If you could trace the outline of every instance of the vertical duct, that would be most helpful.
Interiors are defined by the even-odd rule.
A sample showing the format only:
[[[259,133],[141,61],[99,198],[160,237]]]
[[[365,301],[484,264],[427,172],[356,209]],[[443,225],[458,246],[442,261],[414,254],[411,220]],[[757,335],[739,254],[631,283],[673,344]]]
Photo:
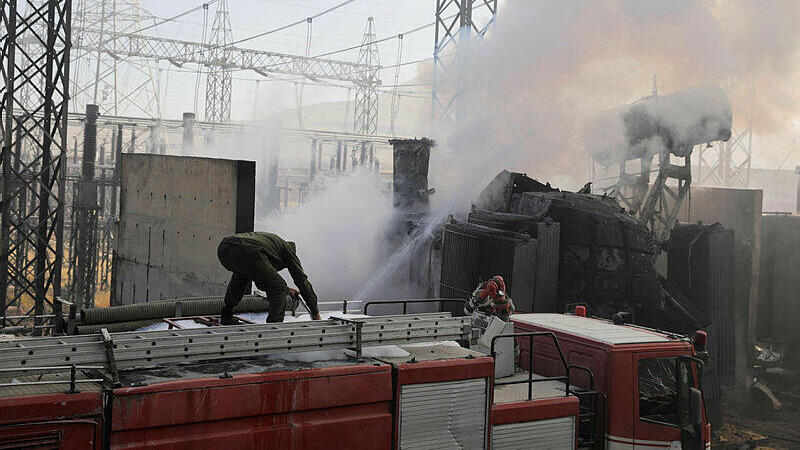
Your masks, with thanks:
[[[90,104],[86,106],[86,115],[84,127],[84,140],[82,164],[82,177],[84,181],[89,180],[93,180],[95,176],[95,164],[97,149],[96,147],[97,143],[96,139],[97,133],[97,119],[99,115],[99,106]]]
[[[796,205],[795,214],[800,214],[800,165],[795,167],[795,172],[797,179],[797,188]]]
[[[317,167],[316,168],[317,158],[316,154],[317,152],[317,140],[312,138],[311,145],[310,161],[309,172],[309,181],[311,181],[315,178]]]
[[[183,129],[182,152],[183,155],[187,155],[193,153],[194,143],[194,134],[193,130],[195,121],[195,114],[190,112],[183,112]]]
[[[122,150],[123,130],[122,124],[119,124],[117,129],[114,165],[114,172],[112,176],[112,186],[110,210],[110,216],[116,216],[118,203],[118,189],[120,181],[120,170]]]

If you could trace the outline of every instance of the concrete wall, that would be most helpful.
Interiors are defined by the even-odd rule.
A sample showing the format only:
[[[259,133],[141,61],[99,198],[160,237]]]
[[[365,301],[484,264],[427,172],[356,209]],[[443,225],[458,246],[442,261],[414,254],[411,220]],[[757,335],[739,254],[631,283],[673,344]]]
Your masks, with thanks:
[[[116,244],[116,267],[112,304],[117,305],[152,301],[167,298],[224,294],[229,274],[218,262],[216,254],[217,245],[223,237],[238,232],[252,231],[254,219],[255,162],[244,161],[146,154],[123,154],[121,164],[120,219]]]
[[[741,389],[746,387],[749,382],[749,361],[756,330],[761,238],[762,190],[698,187],[692,187],[691,198],[686,203],[678,219],[682,222],[696,222],[711,223],[718,222],[735,233],[733,304],[734,314],[736,361],[736,387]]]

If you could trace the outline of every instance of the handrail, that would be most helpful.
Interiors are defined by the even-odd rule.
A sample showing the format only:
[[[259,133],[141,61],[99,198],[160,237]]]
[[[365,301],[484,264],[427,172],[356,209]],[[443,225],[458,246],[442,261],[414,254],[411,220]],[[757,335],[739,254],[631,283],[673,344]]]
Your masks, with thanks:
[[[409,303],[430,303],[453,302],[464,304],[468,301],[463,299],[449,298],[438,298],[436,299],[414,299],[400,300],[372,301],[364,303],[362,309],[363,314],[368,315],[368,308],[372,305],[402,304],[403,306],[402,314],[407,314],[407,307]]]
[[[589,389],[593,391],[594,389],[594,376],[592,370],[587,367],[575,364],[571,364],[567,366],[567,370],[576,369],[581,370],[589,374],[590,382]]]
[[[490,349],[492,358],[496,358],[495,345],[498,339],[502,339],[524,337],[528,337],[528,348],[529,352],[528,359],[528,379],[526,380],[495,382],[495,386],[528,383],[528,400],[532,400],[533,387],[533,383],[537,382],[554,381],[561,381],[565,382],[565,396],[569,396],[571,392],[570,385],[569,367],[564,356],[554,332],[526,332],[524,333],[501,334],[493,337],[491,341],[491,345]],[[557,350],[565,372],[566,376],[546,377],[538,379],[533,379],[533,337],[546,336],[551,337]]]
[[[66,394],[73,394],[78,392],[76,388],[78,383],[98,383],[106,381],[104,378],[82,379],[77,379],[77,370],[100,370],[104,368],[103,366],[92,366],[70,365],[67,366],[31,367],[24,368],[4,369],[0,369],[0,373],[23,373],[31,371],[36,371],[42,373],[53,372],[70,371],[70,378],[67,380],[42,380],[27,382],[22,382],[0,383],[0,387],[30,386],[37,385],[52,385],[69,383],[69,388]]]

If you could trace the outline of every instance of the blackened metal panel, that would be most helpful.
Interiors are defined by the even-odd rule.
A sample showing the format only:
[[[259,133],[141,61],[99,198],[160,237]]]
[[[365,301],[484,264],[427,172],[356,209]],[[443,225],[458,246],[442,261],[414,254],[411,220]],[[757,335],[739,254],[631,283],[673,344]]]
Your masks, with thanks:
[[[536,240],[518,242],[513,249],[513,265],[507,281],[507,290],[514,303],[515,307],[518,311],[532,311],[535,303],[536,282],[538,273],[537,263],[538,243]]]
[[[388,141],[393,147],[393,167],[394,207],[413,212],[421,212],[427,209],[428,199],[428,174],[430,151],[433,144],[433,140],[422,138],[424,139],[395,139]]]
[[[537,245],[535,291],[531,312],[561,312],[561,306],[557,297],[559,253],[559,246],[560,224],[553,222],[542,222],[537,224]]]
[[[708,296],[708,309],[707,314],[712,323],[710,327],[710,337],[708,345],[712,363],[717,373],[716,381],[721,394],[725,391],[734,387],[735,356],[734,339],[734,323],[732,297],[734,245],[734,233],[731,229],[708,235],[709,263]]]
[[[445,298],[467,298],[472,292],[478,279],[476,268],[478,256],[479,239],[475,236],[467,234],[461,231],[456,231],[446,224],[443,236],[440,288],[440,297]],[[460,314],[464,311],[450,310],[458,307],[458,305],[442,305],[442,309]]]

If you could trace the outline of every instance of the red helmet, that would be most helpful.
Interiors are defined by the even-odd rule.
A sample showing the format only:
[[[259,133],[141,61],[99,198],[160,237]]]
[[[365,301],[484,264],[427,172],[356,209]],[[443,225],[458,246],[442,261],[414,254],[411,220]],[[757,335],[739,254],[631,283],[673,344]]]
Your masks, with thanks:
[[[478,296],[482,299],[486,298],[490,296],[493,298],[497,296],[498,290],[498,285],[492,280],[490,280],[482,283],[482,290]]]
[[[496,275],[490,280],[496,284],[498,293],[500,296],[505,295],[506,288],[504,280],[501,275]]]

